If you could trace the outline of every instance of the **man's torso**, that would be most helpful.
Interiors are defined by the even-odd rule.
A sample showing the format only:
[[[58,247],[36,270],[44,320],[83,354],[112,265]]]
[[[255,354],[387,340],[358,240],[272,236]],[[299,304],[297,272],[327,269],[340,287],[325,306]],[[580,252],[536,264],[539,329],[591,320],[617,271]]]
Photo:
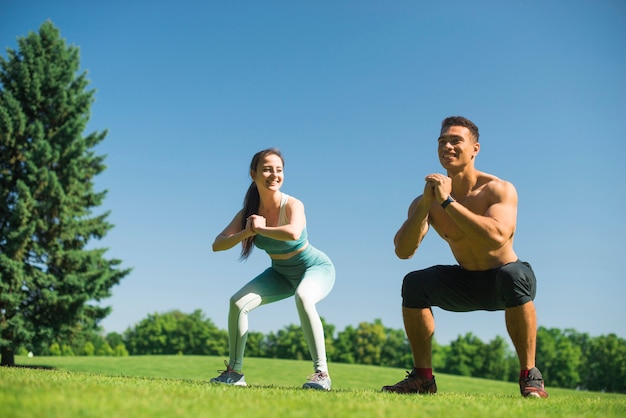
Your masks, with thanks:
[[[475,238],[469,236],[456,224],[436,200],[429,210],[429,223],[449,245],[459,265],[468,270],[488,270],[518,259],[513,250],[513,234],[500,248],[492,249]],[[485,179],[465,197],[455,198],[457,202],[477,215],[484,216],[490,206],[497,202],[497,197],[493,191],[493,182],[499,182],[503,180],[490,176]]]

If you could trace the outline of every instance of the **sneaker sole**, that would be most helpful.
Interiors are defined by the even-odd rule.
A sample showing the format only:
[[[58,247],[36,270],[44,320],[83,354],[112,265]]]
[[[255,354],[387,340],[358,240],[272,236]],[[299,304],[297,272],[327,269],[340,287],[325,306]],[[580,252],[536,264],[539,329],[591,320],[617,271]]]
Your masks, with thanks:
[[[332,390],[330,388],[326,388],[320,385],[312,384],[304,384],[303,387],[305,389],[320,390],[324,391],[328,391]]]
[[[540,392],[529,392],[529,393],[524,396],[524,397],[529,398],[548,398],[548,394],[546,392],[544,397]]]
[[[215,384],[226,385],[233,386],[237,386],[244,387],[248,385],[244,382],[236,382],[230,383],[226,382],[216,381],[211,380],[210,383]]]

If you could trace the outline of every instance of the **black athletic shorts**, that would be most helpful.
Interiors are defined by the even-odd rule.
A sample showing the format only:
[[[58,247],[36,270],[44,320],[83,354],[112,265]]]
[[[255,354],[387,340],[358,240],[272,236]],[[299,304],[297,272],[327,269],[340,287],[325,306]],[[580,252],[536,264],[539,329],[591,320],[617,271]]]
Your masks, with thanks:
[[[407,274],[403,281],[402,290],[403,306],[410,308],[424,308],[436,306],[448,311],[463,312],[479,310],[494,311],[521,305],[534,300],[536,292],[536,279],[530,264],[519,260],[490,270],[482,271],[468,271],[457,265],[439,265]]]

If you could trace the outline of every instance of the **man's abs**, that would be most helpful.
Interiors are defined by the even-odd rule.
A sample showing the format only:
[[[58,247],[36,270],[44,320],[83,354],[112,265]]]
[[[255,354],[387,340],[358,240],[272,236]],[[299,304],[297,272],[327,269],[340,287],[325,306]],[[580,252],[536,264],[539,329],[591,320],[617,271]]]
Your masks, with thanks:
[[[474,241],[466,240],[462,240],[465,242],[453,242],[446,239],[454,256],[459,265],[466,270],[475,271],[487,270],[499,267],[505,264],[516,261],[518,258],[512,248],[512,240],[496,250],[489,250]]]

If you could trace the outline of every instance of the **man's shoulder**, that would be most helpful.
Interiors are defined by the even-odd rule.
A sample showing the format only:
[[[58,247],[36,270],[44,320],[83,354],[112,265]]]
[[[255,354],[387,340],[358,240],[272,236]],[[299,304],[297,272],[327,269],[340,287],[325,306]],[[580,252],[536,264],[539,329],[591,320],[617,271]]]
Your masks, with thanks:
[[[485,199],[493,203],[506,201],[513,202],[517,202],[517,192],[515,186],[511,182],[489,174],[483,173],[484,175],[483,179],[484,183],[479,194],[483,195]]]
[[[505,180],[494,175],[488,173],[480,172],[478,179],[478,185],[482,187],[483,186],[495,191],[515,190],[515,187],[511,181]]]

